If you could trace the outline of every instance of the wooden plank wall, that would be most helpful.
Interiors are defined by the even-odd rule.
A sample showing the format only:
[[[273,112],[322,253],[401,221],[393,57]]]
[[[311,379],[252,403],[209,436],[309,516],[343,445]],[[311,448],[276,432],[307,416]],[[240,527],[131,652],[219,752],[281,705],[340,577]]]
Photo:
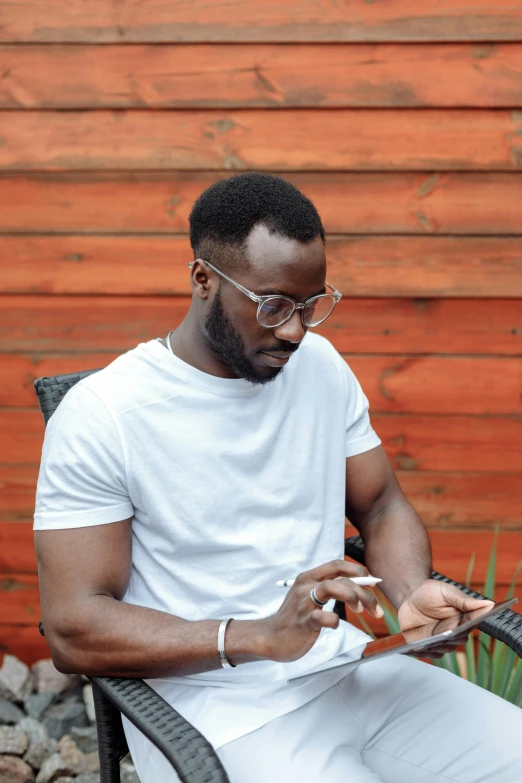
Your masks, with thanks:
[[[315,201],[328,228],[329,277],[345,296],[322,331],[348,359],[370,397],[374,421],[406,491],[430,527],[437,567],[463,579],[471,552],[478,555],[473,581],[480,584],[495,525],[500,524],[498,576],[502,594],[522,553],[522,246],[522,2],[489,0],[352,2],[210,0],[204,3],[51,0],[0,2],[0,432],[0,646],[31,660],[46,652],[35,630],[39,614],[31,519],[43,428],[31,389],[34,377],[103,365],[138,342],[163,334],[178,324],[189,304],[187,218],[192,202],[204,187],[235,170],[256,169],[283,173]]]

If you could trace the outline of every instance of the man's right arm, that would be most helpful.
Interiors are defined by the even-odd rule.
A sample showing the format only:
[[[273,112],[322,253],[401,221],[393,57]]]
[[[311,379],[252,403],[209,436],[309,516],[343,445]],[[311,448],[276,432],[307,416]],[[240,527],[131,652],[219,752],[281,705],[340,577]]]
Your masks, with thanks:
[[[151,678],[187,675],[221,668],[217,647],[219,620],[189,621],[162,611],[121,602],[128,585],[131,567],[131,519],[112,523],[68,529],[35,531],[35,544],[38,560],[42,615],[45,633],[55,665],[61,672],[136,678]],[[333,561],[301,575],[287,594],[279,611],[267,619],[234,621],[229,624],[226,634],[226,654],[231,663],[238,664],[267,659],[283,661],[295,660],[305,654],[314,643],[322,627],[337,627],[338,615],[315,608],[309,597],[311,587],[321,582],[316,592],[322,600],[332,597],[345,601],[357,612],[358,600],[376,617],[376,601],[370,592],[340,577],[367,573],[362,567],[342,561]]]

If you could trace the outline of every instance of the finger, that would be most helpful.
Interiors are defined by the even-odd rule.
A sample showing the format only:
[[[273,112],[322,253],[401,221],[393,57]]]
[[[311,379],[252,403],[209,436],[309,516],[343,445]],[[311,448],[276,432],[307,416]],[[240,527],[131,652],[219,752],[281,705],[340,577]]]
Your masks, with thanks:
[[[323,601],[333,598],[346,603],[354,612],[358,613],[362,612],[364,608],[374,617],[379,618],[383,617],[383,611],[377,602],[375,595],[370,591],[360,586],[355,585],[347,579],[339,579],[332,580],[325,580],[317,584],[315,588],[316,597]]]
[[[461,590],[455,586],[441,582],[442,594],[448,605],[452,606],[462,612],[467,612],[479,609],[487,609],[494,605],[494,602],[488,599],[479,599],[468,596]]]
[[[327,579],[332,579],[341,576],[347,577],[356,576],[368,576],[368,570],[361,565],[352,562],[339,559],[331,561],[301,574],[296,581],[310,581],[318,582]]]
[[[329,628],[337,628],[339,624],[340,620],[339,616],[334,612],[323,611],[318,609],[311,612],[310,619],[311,627],[315,630],[319,630],[324,627]]]

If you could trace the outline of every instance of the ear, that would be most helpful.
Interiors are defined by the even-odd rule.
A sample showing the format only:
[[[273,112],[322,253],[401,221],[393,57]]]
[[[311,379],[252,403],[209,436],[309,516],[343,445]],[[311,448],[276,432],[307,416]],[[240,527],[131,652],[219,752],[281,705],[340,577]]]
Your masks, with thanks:
[[[191,275],[190,280],[193,293],[202,300],[208,299],[212,291],[214,284],[205,267],[202,259],[196,259],[189,265],[191,269]]]

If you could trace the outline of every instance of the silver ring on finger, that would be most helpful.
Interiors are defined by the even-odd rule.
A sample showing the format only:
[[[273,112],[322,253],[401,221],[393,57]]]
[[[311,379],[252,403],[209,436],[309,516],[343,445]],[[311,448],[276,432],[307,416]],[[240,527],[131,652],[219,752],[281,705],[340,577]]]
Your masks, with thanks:
[[[317,597],[315,585],[310,592],[310,597],[312,601],[316,606],[321,607],[322,607],[328,603],[328,600],[324,601],[322,601]]]

